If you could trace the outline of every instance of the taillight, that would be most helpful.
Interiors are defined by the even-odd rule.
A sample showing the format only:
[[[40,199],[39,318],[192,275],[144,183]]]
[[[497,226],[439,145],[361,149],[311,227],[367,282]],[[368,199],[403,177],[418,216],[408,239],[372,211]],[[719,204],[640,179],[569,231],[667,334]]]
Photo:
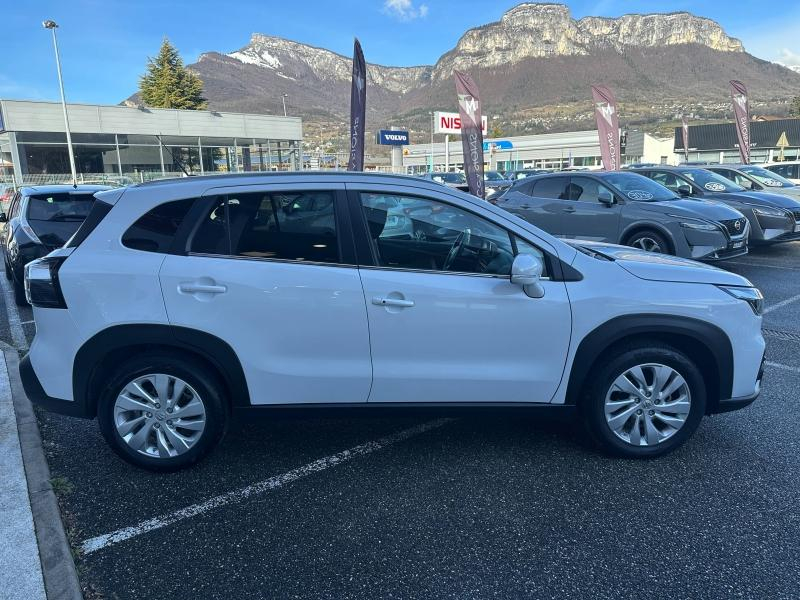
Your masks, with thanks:
[[[67,308],[61,289],[58,277],[58,271],[62,263],[66,260],[66,256],[49,256],[29,262],[25,268],[25,288],[26,298],[32,306],[43,308]]]

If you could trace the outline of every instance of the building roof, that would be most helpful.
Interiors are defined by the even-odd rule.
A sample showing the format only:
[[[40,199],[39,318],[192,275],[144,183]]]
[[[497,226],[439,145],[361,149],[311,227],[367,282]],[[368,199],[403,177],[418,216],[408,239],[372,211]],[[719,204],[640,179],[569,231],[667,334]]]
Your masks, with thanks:
[[[201,111],[108,105],[67,104],[71,133],[135,134],[147,135],[242,138],[264,138],[278,140],[302,140],[302,119],[296,117],[211,111]],[[61,103],[56,102],[0,100],[0,131],[53,132],[65,132]]]

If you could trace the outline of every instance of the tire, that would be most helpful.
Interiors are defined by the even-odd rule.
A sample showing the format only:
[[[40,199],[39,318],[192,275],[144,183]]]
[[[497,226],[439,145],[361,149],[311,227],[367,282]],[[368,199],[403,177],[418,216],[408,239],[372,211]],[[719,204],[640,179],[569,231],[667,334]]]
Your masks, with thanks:
[[[704,416],[707,402],[705,382],[699,369],[686,355],[676,349],[657,341],[619,348],[603,363],[596,366],[589,375],[580,406],[583,421],[592,438],[608,453],[615,456],[631,458],[651,458],[664,455],[676,449],[692,436]],[[635,386],[644,391],[629,395],[614,384],[624,376],[630,384],[638,379],[630,377],[630,369],[636,370],[639,365],[647,383],[652,380],[653,386]],[[679,376],[685,383],[664,399],[651,391],[658,387],[654,377],[659,372],[665,380],[664,392],[669,392],[671,386],[680,384]],[[689,407],[679,399],[688,391]],[[616,425],[622,426],[615,432]]]
[[[221,380],[205,363],[176,353],[157,352],[152,355],[140,355],[125,361],[104,383],[98,406],[98,423],[103,436],[114,451],[126,461],[138,467],[159,472],[170,472],[186,468],[201,459],[220,442],[227,428],[229,406]],[[141,389],[159,404],[154,404],[145,400],[145,396],[126,393],[127,398],[151,409],[145,412],[138,410],[126,411],[117,406],[118,398],[128,384],[138,380]],[[158,382],[169,376],[167,406],[160,406],[164,401],[151,381]],[[189,409],[193,412],[200,411],[194,403],[187,409],[188,403],[198,400],[202,406],[203,416],[186,414]],[[187,385],[179,398],[173,397],[180,380]],[[184,442],[178,444],[171,441],[181,438],[191,440],[191,444]],[[128,430],[136,420],[142,426]],[[176,418],[180,411],[187,415],[185,419]],[[167,408],[171,399],[174,403],[175,409]],[[204,424],[201,431],[198,424],[203,418]],[[130,405],[120,400],[125,408]],[[176,454],[166,453],[171,449]]]
[[[666,254],[673,254],[669,243],[663,234],[653,230],[644,230],[636,233],[627,240],[625,245],[651,252],[658,252]]]
[[[20,283],[15,279],[12,279],[12,283],[14,294],[14,299],[17,306],[24,307],[29,306],[25,294],[24,285]]]

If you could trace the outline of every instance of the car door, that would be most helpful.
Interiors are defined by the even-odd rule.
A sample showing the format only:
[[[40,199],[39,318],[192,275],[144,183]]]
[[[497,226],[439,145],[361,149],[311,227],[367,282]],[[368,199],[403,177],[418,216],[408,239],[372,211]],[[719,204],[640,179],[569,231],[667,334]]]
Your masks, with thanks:
[[[563,220],[566,211],[571,210],[571,204],[568,200],[568,190],[569,178],[565,176],[538,178],[521,185],[517,194],[509,194],[508,201],[502,206],[552,235],[564,235]]]
[[[575,176],[570,178],[569,189],[569,198],[574,206],[574,210],[565,213],[562,227],[565,237],[615,243],[619,242],[619,235],[621,211],[621,205],[613,191],[596,179],[584,176]],[[600,201],[601,194],[614,200],[611,204],[604,203]]]
[[[188,236],[185,253],[167,255],[159,274],[170,324],[209,332],[229,344],[241,361],[253,404],[340,403],[366,402],[371,383],[371,364],[365,302],[348,226],[342,224],[341,208],[345,201],[343,184],[316,184],[303,185],[281,184],[210,189],[204,197],[195,230]]]
[[[454,205],[451,197],[425,190],[413,195],[405,186],[348,184],[352,213],[361,219],[361,255],[368,254],[359,270],[367,302],[373,365],[373,382],[369,402],[400,403],[550,402],[561,381],[571,333],[571,312],[564,282],[544,279],[545,297],[530,299],[520,286],[512,284],[509,276],[514,254],[522,252],[543,255],[542,250],[555,251],[542,242],[515,237],[494,221]]]

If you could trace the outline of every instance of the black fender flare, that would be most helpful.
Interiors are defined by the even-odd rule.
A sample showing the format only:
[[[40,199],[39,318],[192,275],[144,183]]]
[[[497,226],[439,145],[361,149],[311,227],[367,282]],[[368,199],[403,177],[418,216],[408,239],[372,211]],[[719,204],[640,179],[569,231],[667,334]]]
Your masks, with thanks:
[[[250,398],[246,380],[241,363],[233,348],[221,339],[209,333],[189,328],[166,325],[150,324],[140,325],[115,325],[100,331],[85,342],[77,352],[73,365],[73,397],[76,402],[83,405],[86,413],[92,416],[96,414],[98,395],[94,388],[97,369],[106,358],[128,348],[153,346],[173,348],[199,357],[216,368],[228,390],[232,407],[250,406]]]
[[[623,232],[622,231],[619,238],[620,244],[624,244],[626,240],[636,233],[640,231],[654,230],[656,232],[664,236],[670,246],[670,248],[674,253],[676,250],[676,243],[673,234],[664,226],[658,223],[652,222],[636,222],[627,226]]]
[[[713,324],[694,318],[660,314],[640,314],[616,317],[599,326],[582,339],[573,358],[566,399],[567,404],[577,404],[585,382],[592,369],[605,350],[617,343],[630,339],[648,337],[663,338],[669,341],[682,340],[691,345],[678,348],[690,355],[711,357],[716,371],[717,381],[712,381],[715,398],[710,393],[708,400],[709,410],[717,405],[719,401],[731,398],[733,384],[734,362],[732,345],[726,333]]]

